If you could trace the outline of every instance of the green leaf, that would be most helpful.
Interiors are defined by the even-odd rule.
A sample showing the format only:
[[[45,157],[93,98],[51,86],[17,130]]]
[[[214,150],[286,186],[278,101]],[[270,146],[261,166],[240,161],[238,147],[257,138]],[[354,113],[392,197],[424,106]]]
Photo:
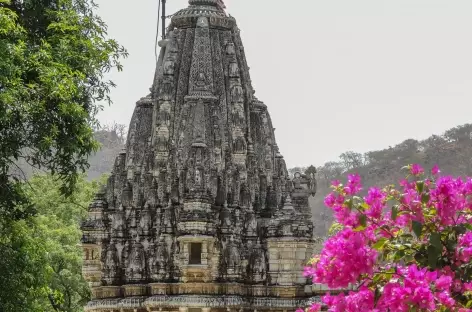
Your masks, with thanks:
[[[428,264],[432,270],[436,269],[437,265],[438,258],[440,254],[439,250],[433,246],[428,246],[427,250],[428,254]]]
[[[423,229],[423,224],[415,220],[413,221],[412,222],[412,227],[413,231],[418,238],[421,236]]]
[[[430,194],[428,193],[423,193],[421,197],[421,201],[423,204],[427,204],[430,200]]]
[[[399,209],[398,205],[394,205],[391,210],[391,216],[392,220],[396,221],[395,220],[397,219],[398,215],[398,207]]]
[[[387,242],[388,240],[385,238],[380,238],[373,246],[374,249],[379,251],[379,250],[383,249],[383,248]]]
[[[366,228],[367,227],[361,225],[353,229],[354,232],[361,232],[365,230]]]
[[[420,193],[422,193],[424,189],[424,181],[418,181],[416,184],[417,191]]]
[[[403,249],[401,250],[397,250],[394,255],[393,259],[395,262],[399,262],[400,261],[404,258],[405,254],[405,250]]]
[[[345,202],[346,206],[348,207],[351,212],[353,207],[353,203],[352,199],[347,199]]]
[[[367,203],[363,202],[359,204],[358,207],[361,208],[362,211],[364,211],[368,209],[369,209],[369,205]]]
[[[367,227],[367,216],[365,214],[361,214],[359,217],[359,221],[360,223],[363,227]]]
[[[381,274],[375,274],[372,280],[372,281],[374,285],[377,284],[382,281],[383,277],[383,275]]]
[[[466,305],[466,308],[471,308],[472,306],[472,300],[469,300]]]
[[[443,246],[441,240],[441,235],[438,233],[432,233],[430,236],[429,243],[430,241],[431,246],[435,247],[439,252],[442,252],[443,248]]]
[[[333,223],[328,231],[328,235],[330,236],[335,235],[335,234],[343,229],[343,225],[339,224],[340,223],[333,222]]]
[[[421,265],[425,265],[427,263],[425,263],[427,259],[425,256],[426,255],[422,252],[418,252],[414,255],[414,259]]]

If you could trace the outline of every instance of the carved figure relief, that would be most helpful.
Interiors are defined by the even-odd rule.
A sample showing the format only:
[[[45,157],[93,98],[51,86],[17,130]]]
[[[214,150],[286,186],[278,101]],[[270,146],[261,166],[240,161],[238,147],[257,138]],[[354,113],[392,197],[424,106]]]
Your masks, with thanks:
[[[106,271],[108,275],[112,275],[116,273],[117,264],[116,261],[117,259],[116,250],[115,246],[111,245],[109,245],[107,249],[106,254],[104,266]]]
[[[239,69],[239,67],[237,63],[233,62],[234,63],[230,63],[229,68],[229,73],[230,77],[237,78],[240,76]]]
[[[138,233],[141,235],[148,235],[150,231],[151,225],[151,216],[150,211],[146,209],[141,214],[139,225],[139,229]]]
[[[244,102],[244,97],[242,87],[238,85],[235,85],[231,90],[231,101],[234,103],[240,103]]]
[[[167,146],[168,140],[167,138],[163,136],[159,136],[157,140],[157,151],[160,152],[166,152],[167,150]]]
[[[235,53],[235,48],[233,43],[228,43],[226,47],[226,54],[229,55],[234,55]]]
[[[205,88],[207,85],[207,81],[204,73],[202,72],[200,72],[197,79],[196,84],[198,88],[198,90],[205,90]]]
[[[171,100],[173,92],[173,85],[172,81],[166,81],[168,80],[162,82],[160,93],[160,99],[165,100]]]
[[[221,215],[223,219],[222,225],[227,228],[230,228],[232,224],[231,216],[230,212],[226,209],[224,209]]]
[[[175,66],[175,62],[173,58],[168,58],[164,63],[164,75],[174,75]]]
[[[246,235],[249,236],[256,236],[257,234],[257,221],[254,214],[249,214],[248,218],[246,221]]]
[[[233,112],[233,124],[237,127],[243,128],[245,124],[245,116],[243,111],[238,109]]]
[[[229,246],[229,251],[228,268],[234,269],[234,270],[238,269],[240,261],[240,253],[238,248],[235,243],[234,238],[235,237],[231,236]]]
[[[233,147],[234,153],[244,154],[246,151],[246,144],[244,138],[240,137],[237,137]]]
[[[201,173],[200,169],[196,168],[195,171],[195,187],[201,187],[202,185],[202,171]]]
[[[170,124],[170,113],[165,109],[161,110],[160,109],[159,116],[159,124],[162,125],[169,126]]]
[[[143,274],[142,274],[145,267],[145,262],[144,253],[141,245],[137,242],[133,243],[131,253],[130,251],[128,265],[126,269],[126,275],[128,279],[139,279],[143,278]]]

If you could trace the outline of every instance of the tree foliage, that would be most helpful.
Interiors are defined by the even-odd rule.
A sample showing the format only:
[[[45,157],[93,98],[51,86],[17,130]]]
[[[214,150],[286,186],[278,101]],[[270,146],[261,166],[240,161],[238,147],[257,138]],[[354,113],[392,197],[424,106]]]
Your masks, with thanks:
[[[37,211],[36,215],[27,219],[0,223],[2,234],[0,238],[0,286],[0,312],[20,311],[24,312],[35,311],[41,312],[58,311],[71,312],[82,311],[82,307],[89,298],[89,289],[81,274],[82,260],[82,252],[79,246],[81,235],[79,224],[87,214],[87,208],[98,188],[100,182],[87,182],[84,176],[79,177],[76,190],[68,197],[63,195],[60,188],[61,184],[56,177],[49,175],[33,176],[29,182],[23,185],[24,193]]]
[[[33,206],[28,205],[20,184],[22,177],[17,175],[13,169],[19,159],[34,167],[46,169],[62,180],[61,192],[67,195],[71,194],[81,172],[88,168],[87,157],[99,148],[91,129],[98,124],[95,117],[100,108],[100,101],[111,101],[108,94],[114,83],[105,79],[103,75],[114,67],[121,71],[120,59],[128,54],[116,41],[107,38],[106,25],[94,12],[95,5],[92,0],[0,0],[0,212],[2,216],[15,219],[24,218],[33,213]]]

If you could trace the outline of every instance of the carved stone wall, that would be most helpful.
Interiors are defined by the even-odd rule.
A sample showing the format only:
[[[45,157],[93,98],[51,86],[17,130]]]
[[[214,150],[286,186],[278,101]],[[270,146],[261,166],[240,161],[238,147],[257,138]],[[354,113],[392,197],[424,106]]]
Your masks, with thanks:
[[[191,307],[216,310],[226,307],[245,309],[295,310],[303,300],[313,294],[305,292],[306,281],[301,275],[303,263],[311,256],[313,227],[307,198],[316,192],[314,179],[298,174],[293,181],[289,179],[285,163],[276,143],[273,127],[267,107],[255,97],[239,30],[234,19],[226,14],[220,0],[189,0],[190,5],[173,16],[166,38],[160,42],[161,52],[150,94],[138,101],[130,125],[126,149],[117,156],[114,168],[106,187],[90,206],[89,218],[83,225],[84,275],[91,284],[94,299],[87,307],[88,311],[169,311]]]

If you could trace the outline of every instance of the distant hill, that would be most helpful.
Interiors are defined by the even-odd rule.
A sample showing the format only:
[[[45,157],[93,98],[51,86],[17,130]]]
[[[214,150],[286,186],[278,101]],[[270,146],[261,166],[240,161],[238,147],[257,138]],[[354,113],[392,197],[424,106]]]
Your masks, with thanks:
[[[351,151],[341,154],[338,161],[329,162],[317,168],[318,191],[315,197],[310,200],[315,226],[315,236],[325,236],[332,223],[332,213],[323,203],[324,197],[329,193],[331,181],[339,179],[344,182],[348,173],[359,173],[362,178],[365,189],[373,185],[383,186],[393,183],[397,183],[405,174],[399,170],[404,166],[413,163],[419,163],[429,171],[435,164],[439,165],[443,174],[450,174],[456,176],[472,176],[472,124],[467,124],[450,129],[441,135],[433,135],[426,140],[420,141],[409,139],[395,146],[382,150],[369,152],[362,154]],[[302,171],[306,168],[292,168],[289,172]]]
[[[89,160],[90,167],[88,171],[88,179],[95,179],[104,174],[111,172],[116,158],[120,152],[125,147],[126,135],[126,126],[118,124],[113,124],[113,125],[105,127],[95,132],[95,136],[97,140],[101,145],[101,149],[95,154],[90,157]]]
[[[89,157],[90,168],[87,172],[88,179],[91,180],[98,178],[102,175],[111,172],[114,164],[115,158],[124,147],[126,139],[126,126],[114,123],[116,124],[106,125],[94,132],[95,137],[101,145],[101,147],[99,151]],[[11,169],[12,174],[23,180],[29,179],[33,174],[42,172],[43,171],[32,167],[21,158],[16,164],[16,166]]]

